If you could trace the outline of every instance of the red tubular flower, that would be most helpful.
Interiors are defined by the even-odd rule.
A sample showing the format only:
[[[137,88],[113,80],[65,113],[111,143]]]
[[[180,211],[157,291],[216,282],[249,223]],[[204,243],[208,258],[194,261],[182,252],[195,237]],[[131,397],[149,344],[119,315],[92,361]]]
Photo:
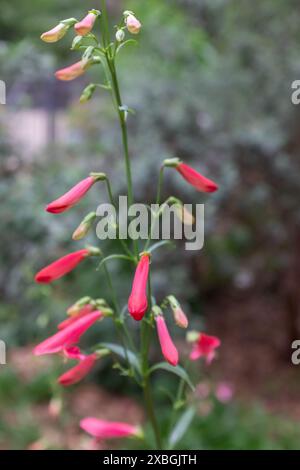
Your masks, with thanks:
[[[174,366],[178,364],[179,357],[177,349],[174,344],[171,338],[164,319],[163,315],[157,315],[155,318],[159,340],[162,352],[167,362]]]
[[[215,357],[215,349],[219,347],[221,343],[220,339],[214,336],[210,336],[203,333],[200,333],[198,338],[196,342],[190,355],[190,360],[196,360],[201,357],[205,357],[207,364],[210,364]]]
[[[83,353],[82,355],[80,348],[77,346],[70,346],[66,348],[62,351],[64,357],[68,359],[72,359],[80,361],[84,359],[86,357]]]
[[[128,302],[128,310],[131,315],[135,320],[140,321],[143,317],[146,311],[148,306],[147,295],[147,284],[149,272],[149,268],[150,260],[148,254],[143,254],[137,266],[133,282],[132,289]]]
[[[75,366],[63,374],[59,378],[57,382],[64,386],[69,386],[77,383],[81,381],[90,371],[94,365],[97,358],[97,354],[93,354],[86,356]]]
[[[88,34],[93,29],[97,16],[95,13],[90,12],[83,20],[75,24],[74,28],[75,28],[77,34],[81,36],[84,36]]]
[[[55,74],[56,78],[62,81],[71,81],[84,74],[90,65],[90,63],[89,62],[85,62],[81,60],[63,69],[58,70]]]
[[[85,258],[90,255],[89,249],[83,249],[78,251],[71,253],[57,260],[44,268],[36,274],[35,279],[36,283],[50,283],[57,279],[58,279],[71,271]]]
[[[181,162],[176,166],[176,170],[183,176],[183,178],[199,191],[208,193],[216,191],[218,189],[218,185],[211,180],[205,177],[192,168],[185,164]]]
[[[34,355],[41,355],[58,353],[67,349],[71,346],[77,344],[81,337],[96,321],[102,317],[102,312],[98,311],[94,311],[79,319],[75,322],[69,326],[50,337],[35,347],[34,351]]]
[[[79,319],[92,312],[94,308],[92,305],[88,304],[87,304],[80,309],[78,313],[68,318],[62,322],[58,325],[58,330],[62,330],[68,326],[75,322]]]
[[[56,214],[61,213],[70,209],[80,201],[98,179],[92,176],[89,176],[77,184],[73,187],[66,193],[54,201],[47,205],[46,211]]]
[[[80,427],[89,434],[98,439],[103,439],[120,438],[130,436],[137,436],[140,434],[140,430],[138,426],[136,426],[121,422],[115,422],[102,420],[92,417],[88,417],[80,420]]]

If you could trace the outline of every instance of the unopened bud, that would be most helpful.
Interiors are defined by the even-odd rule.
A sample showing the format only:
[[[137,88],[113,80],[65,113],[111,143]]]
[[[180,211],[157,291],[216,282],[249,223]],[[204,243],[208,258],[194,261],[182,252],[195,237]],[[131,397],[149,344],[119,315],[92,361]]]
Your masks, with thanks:
[[[182,328],[187,328],[188,326],[188,320],[179,303],[176,298],[172,295],[170,295],[169,297],[168,295],[168,300],[173,313],[174,319],[177,325],[178,326]]]
[[[74,232],[72,236],[72,239],[77,241],[82,239],[87,235],[91,228],[96,218],[96,214],[95,212],[91,212],[86,216]]]
[[[57,26],[50,30],[42,34],[40,38],[45,42],[50,43],[54,43],[58,41],[65,36],[65,35],[71,26],[66,25],[61,22]]]
[[[125,34],[124,30],[120,29],[116,32],[116,40],[119,42],[123,42],[124,38],[125,38]]]
[[[67,313],[70,316],[76,315],[85,305],[90,304],[92,300],[91,297],[87,296],[84,297],[80,299],[70,307],[68,308]]]
[[[140,31],[142,25],[141,24],[139,20],[132,14],[128,14],[125,18],[125,23],[128,30],[131,34],[138,34]],[[123,14],[125,15],[125,13]]]
[[[193,225],[195,221],[195,219],[194,217],[181,202],[175,204],[175,211],[177,216],[182,223],[186,225]]]
[[[92,97],[96,89],[96,85],[94,84],[90,84],[84,89],[80,97],[80,103],[84,103],[90,100]]]

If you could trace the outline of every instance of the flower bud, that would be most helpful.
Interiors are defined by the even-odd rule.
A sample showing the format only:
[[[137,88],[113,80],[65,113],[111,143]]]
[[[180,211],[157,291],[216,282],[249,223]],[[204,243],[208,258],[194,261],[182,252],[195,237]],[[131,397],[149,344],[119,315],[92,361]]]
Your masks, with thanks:
[[[125,23],[128,30],[131,34],[138,34],[140,31],[142,25],[141,24],[139,20],[132,14],[127,14],[125,18]]]
[[[57,42],[65,36],[70,27],[62,22],[50,30],[42,34],[40,37],[43,41],[49,43],[53,43]]]
[[[125,38],[125,32],[121,29],[119,29],[116,33],[116,38],[117,42],[123,42],[123,41]]]
[[[83,75],[92,63],[93,62],[89,61],[80,60],[74,64],[63,69],[58,70],[55,74],[56,78],[62,81],[69,81],[73,80],[82,75]]]
[[[169,297],[168,295],[168,300],[173,313],[174,319],[177,325],[178,326],[182,328],[187,328],[188,326],[188,320],[179,303],[175,297],[171,295]]]
[[[88,233],[93,225],[94,222],[96,218],[96,214],[95,212],[91,212],[86,216],[74,232],[72,236],[72,239],[77,241],[83,239]]]
[[[84,89],[80,97],[80,103],[84,103],[90,100],[92,97],[96,89],[96,85],[94,84],[90,84]]]
[[[71,316],[75,315],[86,305],[90,304],[92,300],[91,297],[87,296],[85,296],[80,299],[70,307],[69,307],[67,311],[67,315]]]
[[[195,220],[193,214],[191,214],[181,202],[179,202],[175,204],[175,212],[180,221],[184,224],[190,226],[194,224]]]
[[[75,30],[77,34],[81,36],[85,36],[89,33],[90,33],[94,26],[94,24],[97,18],[100,14],[101,13],[97,10],[92,10],[86,15],[84,19],[74,25]]]

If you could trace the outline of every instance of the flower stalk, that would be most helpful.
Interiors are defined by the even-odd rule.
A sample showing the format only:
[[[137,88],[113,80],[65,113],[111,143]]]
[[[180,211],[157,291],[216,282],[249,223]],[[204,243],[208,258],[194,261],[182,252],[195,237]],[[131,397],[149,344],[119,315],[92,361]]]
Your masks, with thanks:
[[[186,372],[178,366],[179,354],[167,327],[168,322],[166,308],[170,307],[173,312],[173,321],[181,328],[188,328],[188,319],[174,295],[168,295],[159,307],[152,293],[150,259],[157,245],[151,245],[153,225],[150,227],[144,250],[140,253],[138,241],[133,239],[131,246],[120,238],[118,225],[116,220],[118,240],[124,252],[117,254],[106,255],[97,247],[88,247],[71,253],[59,259],[40,271],[36,276],[36,281],[40,283],[49,283],[69,273],[88,257],[95,256],[100,258],[98,270],[103,269],[111,297],[109,303],[104,299],[93,299],[87,296],[76,302],[67,311],[67,318],[58,325],[58,332],[37,346],[34,351],[35,355],[61,353],[66,360],[78,360],[77,364],[62,375],[58,380],[61,385],[69,386],[82,380],[100,357],[109,354],[114,363],[114,367],[123,375],[135,381],[142,389],[147,416],[152,427],[157,449],[162,449],[165,443],[162,438],[152,389],[151,376],[154,369],[161,367],[174,372],[180,379],[177,397],[177,401],[181,400],[185,390],[186,382],[190,380]],[[81,59],[71,66],[57,72],[56,77],[61,80],[72,80],[80,76],[93,66],[103,67],[107,84],[92,83],[86,87],[81,95],[80,102],[85,103],[92,98],[96,89],[101,88],[111,93],[120,129],[127,186],[128,206],[134,203],[132,171],[128,137],[127,120],[129,108],[123,104],[116,64],[116,59],[121,43],[125,44],[126,34],[138,35],[143,25],[132,11],[123,12],[122,19],[116,27],[117,32],[112,43],[105,0],[101,0],[101,11],[91,9],[80,22],[74,18],[60,22],[56,27],[41,36],[47,42],[55,42],[68,33],[71,28],[78,33],[72,44],[72,50],[84,51]],[[158,208],[154,219],[158,219],[168,203],[177,205],[183,218],[187,221],[188,216],[182,212],[182,202],[170,195],[160,209],[165,168],[174,168],[192,186],[199,191],[214,192],[218,186],[177,158],[164,160],[159,172],[156,202]],[[53,214],[60,214],[75,207],[87,194],[96,182],[105,182],[107,190],[108,199],[117,211],[113,189],[107,174],[100,172],[92,172],[63,195],[48,205],[45,210]],[[107,422],[90,416],[81,421],[81,428],[97,439],[131,436],[142,437],[141,429],[134,424],[118,422]],[[92,353],[84,354],[78,344],[83,334],[90,327],[96,328],[98,320],[112,321],[121,346],[107,343],[94,348]],[[124,308],[118,296],[108,264],[114,259],[120,259],[135,265],[135,272],[128,300]],[[218,338],[195,332],[192,339],[194,346],[189,359],[194,360],[204,356],[209,363],[215,356],[215,350],[220,344]],[[97,213],[91,210],[83,219],[73,234],[73,240],[77,242],[86,236],[96,221]],[[156,328],[162,355],[167,362],[152,365],[151,348],[154,329]],[[131,322],[136,322],[140,331],[139,345]],[[101,40],[97,38],[95,25],[100,20]],[[119,363],[120,356],[125,364]]]

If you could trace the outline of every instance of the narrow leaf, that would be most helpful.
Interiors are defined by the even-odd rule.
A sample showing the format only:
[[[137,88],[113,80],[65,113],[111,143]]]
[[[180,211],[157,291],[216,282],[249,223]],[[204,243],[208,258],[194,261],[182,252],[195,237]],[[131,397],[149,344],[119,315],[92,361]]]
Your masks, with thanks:
[[[175,366],[175,367],[171,365],[166,362],[162,362],[160,363],[155,365],[151,368],[149,372],[150,374],[155,371],[158,370],[165,370],[172,373],[176,375],[185,381],[194,392],[195,388],[188,375],[186,371],[180,366]]]
[[[107,349],[114,353],[125,360],[128,358],[129,361],[132,366],[139,372],[140,372],[140,364],[137,356],[132,351],[127,349],[127,358],[125,352],[125,351],[123,347],[117,344],[113,343],[100,343],[99,347]]]
[[[181,416],[177,422],[171,433],[169,437],[169,447],[172,448],[180,441],[186,432],[191,423],[193,419],[195,414],[195,410],[194,407],[189,407]]]

